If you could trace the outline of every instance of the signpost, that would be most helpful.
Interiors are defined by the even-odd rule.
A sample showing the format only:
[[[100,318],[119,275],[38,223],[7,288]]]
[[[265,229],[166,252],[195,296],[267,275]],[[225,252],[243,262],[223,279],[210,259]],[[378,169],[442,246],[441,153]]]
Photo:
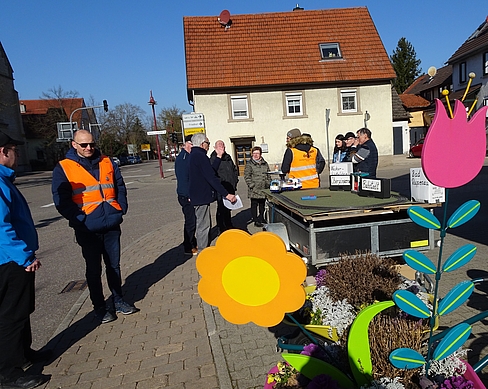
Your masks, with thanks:
[[[198,133],[205,133],[205,125],[204,116],[202,113],[198,113],[192,112],[194,113],[184,114],[182,116],[182,121],[183,125],[184,137]]]

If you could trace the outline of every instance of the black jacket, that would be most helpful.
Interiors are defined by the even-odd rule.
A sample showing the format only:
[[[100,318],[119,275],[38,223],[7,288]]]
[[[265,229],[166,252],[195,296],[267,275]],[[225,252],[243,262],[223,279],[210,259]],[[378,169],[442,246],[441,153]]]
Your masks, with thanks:
[[[226,153],[224,153],[221,158],[221,161],[217,171],[219,177],[222,185],[226,188],[229,193],[235,194],[237,189],[238,177],[238,170],[232,159],[230,155]],[[212,165],[213,165],[217,155],[215,151],[211,152],[210,161]]]

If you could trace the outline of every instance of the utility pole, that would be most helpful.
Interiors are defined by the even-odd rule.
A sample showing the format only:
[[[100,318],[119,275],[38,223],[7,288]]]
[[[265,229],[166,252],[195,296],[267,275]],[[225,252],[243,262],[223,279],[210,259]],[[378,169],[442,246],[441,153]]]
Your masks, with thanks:
[[[156,117],[155,110],[154,106],[158,103],[154,100],[152,93],[152,89],[150,92],[150,99],[148,103],[152,108],[154,123],[154,131],[157,131],[157,122]],[[156,135],[156,141],[158,157],[160,174],[161,178],[164,178],[164,175],[162,167],[162,162],[160,146],[159,141],[159,135]]]

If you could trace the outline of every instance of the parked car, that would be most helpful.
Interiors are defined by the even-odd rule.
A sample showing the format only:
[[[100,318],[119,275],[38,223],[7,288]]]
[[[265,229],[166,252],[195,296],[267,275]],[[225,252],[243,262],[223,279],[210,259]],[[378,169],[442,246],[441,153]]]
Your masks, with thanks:
[[[125,165],[129,164],[129,161],[127,156],[121,156],[123,155],[119,156],[120,164],[121,165]]]
[[[421,157],[422,150],[424,141],[424,138],[418,140],[415,144],[411,146],[409,153],[409,157],[412,158],[417,157]]]
[[[112,160],[118,165],[116,166],[120,166],[121,162],[120,162],[119,158],[115,157],[112,157]]]
[[[135,156],[129,156],[127,157],[129,165],[130,164],[135,164],[142,163],[142,159],[137,155],[133,155]]]

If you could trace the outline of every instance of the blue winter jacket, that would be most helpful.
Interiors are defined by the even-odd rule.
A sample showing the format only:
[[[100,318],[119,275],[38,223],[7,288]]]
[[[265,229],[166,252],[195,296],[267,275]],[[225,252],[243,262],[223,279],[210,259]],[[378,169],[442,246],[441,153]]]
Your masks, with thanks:
[[[207,151],[203,148],[194,146],[191,150],[189,164],[189,194],[192,205],[196,206],[209,204],[216,200],[216,192],[223,196],[221,197],[226,197],[229,193],[222,185],[216,172],[220,164],[220,158],[216,158],[212,165],[207,155]]]
[[[38,236],[27,202],[23,196],[13,183],[15,178],[15,171],[0,164],[0,265],[10,262],[14,262],[21,266],[26,267],[30,265],[35,259],[35,251],[39,248],[38,243]]]
[[[52,191],[54,203],[59,213],[69,221],[69,225],[74,229],[82,231],[101,232],[110,230],[118,226],[122,223],[124,214],[126,214],[128,208],[126,187],[119,169],[117,165],[112,162],[114,173],[114,179],[116,194],[116,199],[123,211],[118,210],[107,202],[100,204],[93,212],[88,215],[85,214],[72,199],[72,188],[59,162],[53,170],[52,187]],[[65,157],[78,163],[99,181],[99,162],[102,155],[97,149],[94,155],[90,159],[79,156],[74,148],[70,148]]]
[[[184,149],[182,149],[179,154],[176,158],[175,163],[175,172],[177,180],[177,194],[182,196],[189,197],[189,158],[190,154]]]

